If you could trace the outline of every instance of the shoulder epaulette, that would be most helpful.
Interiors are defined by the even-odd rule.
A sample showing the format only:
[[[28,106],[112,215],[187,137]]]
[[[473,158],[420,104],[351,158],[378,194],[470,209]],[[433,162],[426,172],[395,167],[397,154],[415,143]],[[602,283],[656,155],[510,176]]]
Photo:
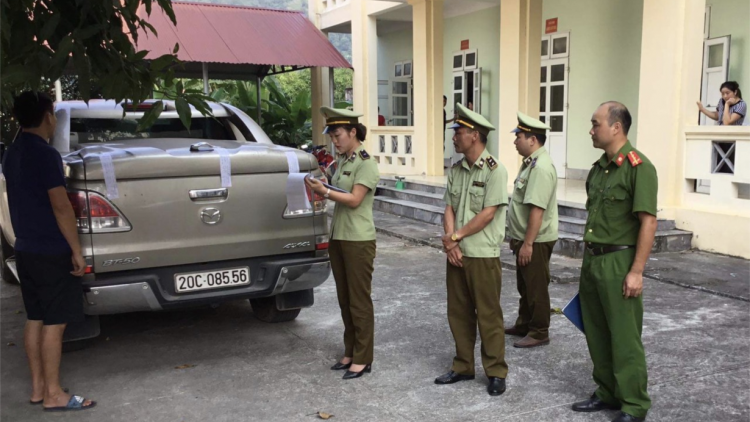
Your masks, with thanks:
[[[455,163],[454,163],[452,167],[456,167],[461,165],[463,161],[463,159],[460,159],[460,160]]]
[[[359,153],[360,157],[364,160],[369,159],[370,157],[370,155],[365,151],[367,150],[362,149]]]
[[[638,165],[643,163],[643,162],[635,150],[633,150],[628,153],[628,158],[632,166],[632,167],[636,167]]]
[[[487,157],[486,161],[491,171],[497,168],[498,166],[498,164],[494,158],[490,156],[491,157]]]

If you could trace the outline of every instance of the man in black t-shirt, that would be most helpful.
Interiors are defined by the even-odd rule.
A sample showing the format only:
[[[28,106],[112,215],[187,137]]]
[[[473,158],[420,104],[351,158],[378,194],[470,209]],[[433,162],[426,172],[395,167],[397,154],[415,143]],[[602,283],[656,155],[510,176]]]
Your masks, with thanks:
[[[31,404],[42,404],[45,410],[56,411],[91,409],[96,403],[79,396],[67,394],[60,386],[59,372],[63,334],[68,323],[84,320],[81,276],[85,273],[86,267],[79,242],[76,216],[67,195],[61,155],[47,143],[55,132],[56,122],[53,102],[46,94],[26,91],[14,99],[14,115],[22,130],[5,155],[2,168],[6,181],[10,217],[16,239],[14,246],[19,280],[27,316],[24,337],[32,381]]]

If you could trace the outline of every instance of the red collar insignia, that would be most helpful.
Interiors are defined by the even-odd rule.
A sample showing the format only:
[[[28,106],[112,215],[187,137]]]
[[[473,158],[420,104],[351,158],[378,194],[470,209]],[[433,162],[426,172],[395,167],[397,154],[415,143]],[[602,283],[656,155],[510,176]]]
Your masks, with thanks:
[[[633,168],[634,167],[635,167],[643,162],[638,155],[635,150],[631,150],[628,154],[628,158]]]
[[[624,154],[620,153],[616,159],[614,161],[617,166],[620,167],[623,163],[625,159],[625,158]]]

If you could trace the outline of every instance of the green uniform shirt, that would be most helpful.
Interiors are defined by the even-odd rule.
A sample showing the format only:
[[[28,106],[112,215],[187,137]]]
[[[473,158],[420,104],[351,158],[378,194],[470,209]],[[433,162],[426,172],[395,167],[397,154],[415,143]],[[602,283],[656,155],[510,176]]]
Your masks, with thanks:
[[[557,173],[551,158],[545,148],[541,147],[523,162],[518,177],[515,181],[509,212],[509,234],[512,239],[523,241],[526,235],[529,216],[532,206],[544,209],[541,227],[534,242],[550,242],[558,239],[558,211],[556,195],[557,181]]]
[[[492,221],[481,231],[471,236],[463,238],[460,243],[460,248],[464,256],[475,258],[500,257],[500,246],[504,239],[506,212],[506,207],[508,203],[507,184],[507,172],[503,165],[491,156],[486,149],[470,169],[465,159],[453,166],[449,171],[447,188],[444,198],[447,204],[451,206],[456,215],[455,230],[460,229],[486,207],[499,206]]]
[[[605,245],[636,245],[641,222],[636,213],[643,212],[656,216],[658,183],[656,169],[648,159],[627,142],[610,162],[605,154],[595,163],[589,173],[586,183],[588,198],[586,205],[588,216],[583,241]]]
[[[372,211],[376,186],[379,181],[379,173],[377,164],[370,157],[361,145],[350,157],[339,157],[337,161],[337,169],[331,184],[352,193],[354,185],[363,185],[369,189],[363,200],[358,207],[352,208],[336,202],[331,229],[331,239],[353,241],[367,241],[376,239],[376,235]]]

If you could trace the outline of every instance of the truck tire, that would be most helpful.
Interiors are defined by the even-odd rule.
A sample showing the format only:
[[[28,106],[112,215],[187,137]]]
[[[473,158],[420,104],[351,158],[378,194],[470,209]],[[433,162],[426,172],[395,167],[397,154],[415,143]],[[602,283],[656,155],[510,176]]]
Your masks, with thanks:
[[[6,259],[7,259],[15,255],[15,252],[12,246],[6,241],[4,234],[0,230],[0,266],[1,270],[0,272],[2,279],[6,282],[13,284],[19,284],[19,281],[15,277],[6,263]]]
[[[86,349],[90,347],[94,344],[94,339],[85,339],[81,340],[68,341],[62,343],[62,353],[68,353],[82,350]]]
[[[300,313],[301,309],[285,310],[278,310],[276,306],[276,297],[265,297],[267,298],[250,299],[250,301],[254,315],[260,320],[264,322],[273,323],[286,322],[294,320]]]

